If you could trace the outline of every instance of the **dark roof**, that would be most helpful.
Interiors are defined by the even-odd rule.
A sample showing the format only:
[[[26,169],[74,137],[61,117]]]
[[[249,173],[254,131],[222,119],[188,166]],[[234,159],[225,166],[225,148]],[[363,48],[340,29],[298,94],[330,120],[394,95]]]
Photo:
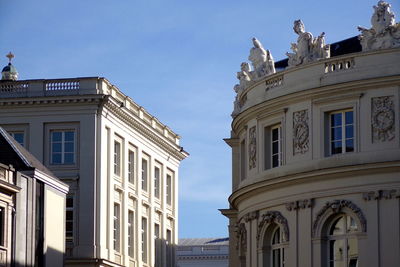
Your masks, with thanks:
[[[12,137],[0,126],[0,163],[7,165],[12,165],[17,171],[30,170],[36,169],[41,171],[53,177],[57,177],[49,170],[38,160]]]
[[[339,56],[352,53],[360,52],[363,50],[362,49],[358,36],[355,36],[350,38],[330,44],[330,56],[333,57]],[[288,65],[288,58],[275,62],[275,68],[278,69],[283,69],[287,67]]]

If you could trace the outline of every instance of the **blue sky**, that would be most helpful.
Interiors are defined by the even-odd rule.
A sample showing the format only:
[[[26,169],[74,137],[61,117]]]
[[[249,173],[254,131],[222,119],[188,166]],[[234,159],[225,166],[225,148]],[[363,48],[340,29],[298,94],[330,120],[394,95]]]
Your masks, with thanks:
[[[234,93],[232,89],[236,81],[236,73],[240,68],[240,63],[247,60],[252,37],[257,37],[272,54],[276,61],[283,58],[297,38],[292,29],[294,19],[302,19],[307,30],[317,36],[324,30],[328,44],[357,35],[357,25],[370,28],[370,19],[377,0],[295,1],[258,1],[214,0],[188,1],[163,0],[128,1],[82,0],[56,1],[52,0],[28,1],[0,1],[0,65],[7,65],[6,54],[11,50],[16,56],[13,62],[20,74],[20,79],[59,78],[94,76],[105,77],[150,112],[182,136],[181,144],[192,155],[183,161],[180,170],[179,237],[218,237],[227,236],[227,220],[219,213],[218,208],[228,208],[227,198],[231,190],[231,157],[229,148],[222,139],[229,136]],[[400,17],[400,2],[391,0],[392,10]]]

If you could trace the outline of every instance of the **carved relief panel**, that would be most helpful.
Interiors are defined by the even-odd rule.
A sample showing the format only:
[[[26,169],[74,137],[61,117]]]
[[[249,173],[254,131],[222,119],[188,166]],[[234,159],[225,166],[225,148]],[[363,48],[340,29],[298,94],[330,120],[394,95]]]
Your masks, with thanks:
[[[256,131],[256,126],[253,126],[253,127],[249,129],[249,143],[248,147],[249,163],[249,169],[255,168],[257,163],[257,150]]]
[[[293,153],[294,155],[298,154],[302,154],[307,152],[309,148],[309,125],[308,110],[301,110],[303,111],[294,112],[293,115]]]
[[[372,142],[384,142],[393,140],[395,137],[395,121],[394,100],[394,96],[386,96],[373,98],[372,99],[371,126],[372,126]]]

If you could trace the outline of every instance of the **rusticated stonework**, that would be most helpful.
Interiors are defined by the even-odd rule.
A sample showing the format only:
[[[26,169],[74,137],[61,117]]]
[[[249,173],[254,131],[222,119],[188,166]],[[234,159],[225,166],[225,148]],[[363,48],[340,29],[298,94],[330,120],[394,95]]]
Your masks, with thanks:
[[[308,110],[301,110],[303,111],[294,112],[293,115],[293,153],[294,155],[298,154],[302,154],[307,152],[309,148],[309,125]]]
[[[248,147],[249,163],[249,169],[255,168],[257,163],[257,150],[256,131],[256,126],[253,126],[253,127],[249,129],[249,143]]]
[[[372,134],[373,142],[384,142],[393,140],[395,137],[395,123],[394,100],[394,96],[386,96],[380,97],[372,98],[372,111],[371,116]]]
[[[289,230],[288,223],[285,217],[278,211],[269,211],[267,212],[261,216],[261,219],[258,225],[257,234],[257,241],[259,241],[261,236],[261,233],[264,227],[269,224],[274,223],[282,227],[283,235],[283,241],[288,243],[289,239]]]
[[[302,199],[304,200],[299,200],[287,203],[286,202],[286,206],[285,204],[287,210],[290,211],[294,210],[310,208],[313,207],[313,203],[314,203],[313,199]]]
[[[366,232],[367,228],[367,222],[364,215],[359,207],[355,205],[355,204],[348,200],[335,200],[326,203],[317,214],[317,215],[313,223],[312,230],[312,236],[315,237],[317,229],[320,224],[322,219],[327,213],[331,212],[336,213],[340,213],[344,207],[350,209],[352,213],[356,216],[360,223],[362,232]]]

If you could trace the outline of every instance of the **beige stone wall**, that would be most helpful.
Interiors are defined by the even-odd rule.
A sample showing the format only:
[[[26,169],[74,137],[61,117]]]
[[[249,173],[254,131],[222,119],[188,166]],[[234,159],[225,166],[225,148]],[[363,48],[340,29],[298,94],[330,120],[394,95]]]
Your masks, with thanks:
[[[400,249],[399,226],[400,191],[399,166],[400,155],[399,128],[400,52],[399,48],[352,54],[303,65],[270,75],[246,89],[240,97],[247,99],[239,115],[233,119],[231,137],[225,141],[232,147],[233,177],[233,192],[229,199],[231,206],[230,211],[223,211],[230,219],[230,238],[238,241],[231,246],[230,266],[269,266],[271,246],[263,243],[264,237],[268,238],[272,225],[279,225],[287,235],[287,240],[282,241],[285,252],[285,266],[328,266],[327,226],[339,214],[348,214],[355,220],[358,230],[354,235],[358,243],[358,266],[396,266],[400,264],[398,253]],[[332,112],[353,110],[354,128],[354,151],[332,155],[330,148],[330,134],[329,117]],[[269,139],[270,131],[278,124],[281,128],[281,166],[272,168]],[[329,66],[338,62],[351,62],[351,68],[329,71]],[[283,82],[273,87],[264,85],[278,77]],[[241,144],[245,144],[245,149],[241,149]]]

